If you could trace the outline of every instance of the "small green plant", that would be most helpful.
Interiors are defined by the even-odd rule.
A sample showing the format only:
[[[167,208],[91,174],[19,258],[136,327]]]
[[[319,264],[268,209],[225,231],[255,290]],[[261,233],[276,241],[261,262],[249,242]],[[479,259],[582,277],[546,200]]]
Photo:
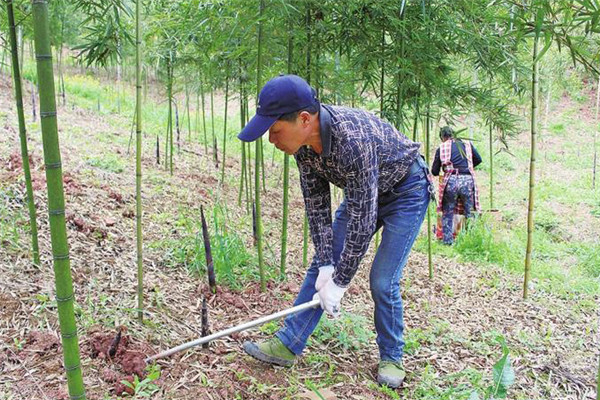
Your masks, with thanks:
[[[130,382],[126,380],[121,381],[121,383],[134,391],[133,398],[148,398],[160,389],[154,382],[160,377],[160,366],[154,364],[147,367],[148,374],[146,378],[140,381],[137,375],[134,376],[134,381]]]
[[[400,400],[400,396],[397,391],[386,386],[382,386],[374,383],[370,383],[368,386],[369,389],[376,391],[385,395],[394,400]]]
[[[513,385],[515,381],[515,370],[512,368],[509,350],[503,337],[499,337],[498,340],[502,347],[502,352],[503,354],[499,361],[493,366],[493,384],[485,389],[484,399],[487,400],[503,399],[507,398],[507,394],[509,387]],[[469,400],[480,400],[481,398],[477,391],[473,391],[470,396]]]
[[[117,156],[113,155],[105,155],[102,157],[89,157],[86,162],[91,166],[93,166],[102,169],[106,171],[116,173],[120,173],[124,171],[124,166],[121,160]]]
[[[370,323],[366,317],[345,312],[342,309],[342,315],[338,318],[333,320],[328,318],[322,318],[316,328],[311,340],[315,340],[319,342],[327,342],[332,341],[332,348],[339,347],[345,350],[359,350],[376,336],[370,328]]]

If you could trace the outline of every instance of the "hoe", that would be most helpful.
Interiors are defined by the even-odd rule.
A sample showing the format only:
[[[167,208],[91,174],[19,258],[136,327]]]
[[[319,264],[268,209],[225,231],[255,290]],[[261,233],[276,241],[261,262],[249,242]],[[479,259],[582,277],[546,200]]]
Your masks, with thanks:
[[[204,344],[219,338],[228,336],[234,333],[240,332],[253,327],[258,326],[307,309],[319,306],[321,302],[317,299],[314,300],[265,316],[256,319],[218,332],[180,345],[145,359],[146,364],[158,359],[163,358],[192,347]]]

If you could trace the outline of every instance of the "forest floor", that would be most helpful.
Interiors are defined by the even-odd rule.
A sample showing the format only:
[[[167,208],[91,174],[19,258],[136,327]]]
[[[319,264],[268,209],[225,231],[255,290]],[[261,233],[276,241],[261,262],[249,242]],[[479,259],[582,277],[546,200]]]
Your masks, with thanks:
[[[598,293],[575,292],[568,296],[554,293],[534,278],[529,300],[522,300],[522,276],[492,263],[465,262],[456,255],[434,255],[435,278],[429,280],[427,254],[413,251],[403,277],[406,333],[405,366],[409,375],[402,389],[395,391],[381,388],[375,383],[378,355],[372,322],[373,308],[368,286],[368,271],[373,252],[372,245],[344,301],[344,314],[338,321],[324,319],[311,339],[305,353],[292,368],[274,368],[246,356],[241,347],[242,341],[268,338],[277,328],[277,322],[210,343],[209,349],[194,348],[159,361],[151,371],[144,370],[141,358],[199,337],[202,299],[207,298],[212,333],[291,306],[302,279],[302,231],[303,207],[296,174],[292,168],[287,280],[278,277],[278,259],[282,210],[280,163],[265,161],[268,179],[262,202],[267,247],[268,289],[261,294],[252,262],[232,285],[221,284],[216,295],[209,294],[204,275],[176,260],[188,260],[196,248],[201,204],[207,211],[210,227],[217,220],[225,224],[230,239],[241,238],[248,252],[253,254],[251,218],[244,207],[238,207],[239,150],[227,157],[225,185],[219,185],[219,173],[201,144],[182,140],[182,152],[176,150],[173,176],[155,161],[156,132],[147,132],[144,139],[143,176],[145,322],[136,322],[135,154],[128,151],[131,117],[69,104],[58,109],[66,204],[66,214],[83,374],[88,399],[126,398],[121,380],[158,371],[161,377],[138,384],[138,397],[150,393],[154,399],[468,399],[476,389],[482,398],[492,382],[493,365],[502,357],[501,339],[506,341],[517,379],[507,395],[511,399],[595,399],[595,377],[598,361]],[[0,75],[0,292],[0,399],[68,399],[59,337],[48,227],[45,178],[39,120],[32,122],[31,105],[26,105],[33,180],[38,217],[42,267],[31,265],[27,207],[19,149],[17,117],[9,77]],[[107,347],[119,326],[125,327],[120,347],[114,359],[106,356]],[[597,229],[598,218],[584,217],[590,230]],[[514,171],[514,179],[524,180],[524,171]],[[567,98],[560,107],[573,107]],[[577,232],[577,224],[565,228]]]

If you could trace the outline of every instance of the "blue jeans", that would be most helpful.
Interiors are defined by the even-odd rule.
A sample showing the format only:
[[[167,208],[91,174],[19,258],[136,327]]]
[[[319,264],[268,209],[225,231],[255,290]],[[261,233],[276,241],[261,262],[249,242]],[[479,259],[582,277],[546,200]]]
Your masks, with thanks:
[[[389,192],[379,195],[379,202],[377,228],[384,227],[380,245],[376,253],[370,272],[370,291],[375,304],[374,320],[381,360],[401,361],[404,345],[403,336],[404,327],[403,318],[403,308],[400,290],[400,280],[410,252],[425,216],[433,188],[427,178],[427,166],[419,156],[408,176]],[[276,335],[295,355],[301,354],[309,337],[317,325],[323,313],[322,308],[318,307],[289,316],[285,319],[284,326]],[[345,200],[336,211],[333,226],[333,255],[334,265],[338,262],[343,248],[348,218]],[[313,265],[308,270],[294,305],[302,304],[311,300],[316,291],[314,286],[319,272],[317,266]]]
[[[472,216],[471,212],[474,202],[474,181],[472,175],[451,175],[445,187],[442,202],[442,208],[443,214],[442,218],[443,224],[442,230],[443,234],[443,242],[446,244],[453,244],[454,222],[454,211],[459,199],[463,201],[464,214],[467,219]]]

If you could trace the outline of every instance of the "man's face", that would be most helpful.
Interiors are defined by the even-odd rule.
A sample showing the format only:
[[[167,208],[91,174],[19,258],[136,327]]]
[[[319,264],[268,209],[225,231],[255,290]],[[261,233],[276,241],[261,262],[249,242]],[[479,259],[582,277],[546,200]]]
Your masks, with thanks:
[[[309,132],[308,125],[308,121],[302,112],[294,122],[279,120],[269,128],[269,141],[276,146],[275,147],[289,155],[295,154],[299,149],[304,144]]]

